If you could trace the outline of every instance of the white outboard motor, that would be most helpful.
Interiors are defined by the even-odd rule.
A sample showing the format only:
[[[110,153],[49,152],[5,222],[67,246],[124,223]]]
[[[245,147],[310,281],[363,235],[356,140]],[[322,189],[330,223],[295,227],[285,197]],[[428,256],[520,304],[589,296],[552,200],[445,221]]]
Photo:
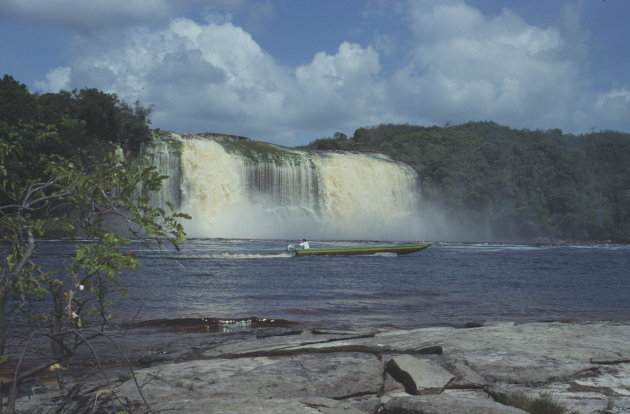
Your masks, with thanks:
[[[293,244],[289,244],[286,249],[289,254],[294,255],[294,250],[295,252],[296,248]]]

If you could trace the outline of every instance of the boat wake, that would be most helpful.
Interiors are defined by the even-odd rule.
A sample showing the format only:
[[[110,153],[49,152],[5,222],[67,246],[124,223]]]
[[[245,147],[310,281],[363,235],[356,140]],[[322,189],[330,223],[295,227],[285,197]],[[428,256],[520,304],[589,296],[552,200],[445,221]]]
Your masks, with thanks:
[[[179,260],[196,260],[219,259],[271,259],[288,258],[292,257],[289,253],[271,254],[252,254],[218,253],[216,254],[192,255],[134,255],[138,258],[143,258]]]
[[[239,259],[253,259],[251,258],[260,259],[288,258],[293,257],[289,253],[271,254],[237,254],[223,253],[221,254],[213,255],[210,257],[216,258]]]

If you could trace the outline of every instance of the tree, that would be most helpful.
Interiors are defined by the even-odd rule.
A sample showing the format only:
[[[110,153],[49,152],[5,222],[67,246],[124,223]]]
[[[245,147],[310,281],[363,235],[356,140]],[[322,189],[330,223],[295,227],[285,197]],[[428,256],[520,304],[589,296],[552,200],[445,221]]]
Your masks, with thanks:
[[[112,292],[126,293],[121,287],[119,277],[123,272],[135,269],[142,264],[137,258],[125,254],[123,248],[132,238],[153,239],[159,243],[170,242],[176,249],[185,236],[180,220],[189,217],[170,206],[170,211],[149,205],[149,193],[158,190],[166,177],[136,155],[130,160],[116,150],[113,142],[106,142],[106,151],[95,151],[89,139],[83,141],[85,146],[67,152],[63,134],[70,130],[80,138],[85,138],[82,122],[65,114],[49,119],[55,123],[45,124],[37,120],[41,113],[35,116],[14,111],[9,119],[0,115],[1,124],[0,133],[0,233],[3,243],[3,258],[0,264],[0,362],[16,365],[15,378],[10,387],[8,409],[13,410],[17,383],[32,372],[19,372],[20,361],[7,361],[6,345],[12,322],[30,320],[30,337],[45,336],[51,343],[50,359],[34,369],[67,367],[75,351],[103,332],[110,319],[108,311]],[[67,263],[58,268],[47,268],[37,260],[38,238],[59,230],[80,232],[89,242],[77,243],[75,253]],[[26,306],[35,297],[50,305],[49,312],[32,313]],[[134,139],[135,125],[128,128],[119,124],[120,132]],[[126,224],[125,228],[114,230],[109,224],[115,218]],[[63,386],[63,369],[57,369],[59,384]],[[77,128],[67,128],[68,124],[74,124]],[[23,93],[25,89],[13,88]]]
[[[151,108],[144,108],[137,100],[133,106],[119,100],[115,94],[107,94],[96,89],[84,89],[73,92],[74,99],[78,102],[76,117],[85,122],[87,136],[93,138],[114,143],[122,148],[125,153],[136,152],[140,149],[141,145],[149,141],[151,135],[148,127]]]
[[[333,136],[334,139],[337,140],[347,140],[348,138],[346,134],[339,132],[335,132]]]
[[[37,105],[35,96],[29,93],[25,85],[17,81],[9,75],[5,75],[0,82],[0,98],[0,121],[15,124],[26,117],[31,117],[36,113]]]
[[[577,136],[563,133],[560,129],[540,130],[516,130],[490,122],[471,122],[461,125],[449,125],[445,128],[390,124],[357,129],[350,140],[323,138],[311,142],[305,149],[341,150],[384,153],[396,160],[406,163],[416,170],[423,202],[438,208],[451,222],[467,226],[480,237],[492,237],[499,240],[529,240],[630,241],[630,199],[622,195],[630,188],[630,134],[610,131]]]

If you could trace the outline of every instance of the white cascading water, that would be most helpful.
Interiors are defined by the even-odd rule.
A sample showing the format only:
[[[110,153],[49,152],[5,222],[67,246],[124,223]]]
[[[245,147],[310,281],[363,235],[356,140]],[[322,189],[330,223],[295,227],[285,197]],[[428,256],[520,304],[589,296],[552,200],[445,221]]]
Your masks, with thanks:
[[[279,155],[272,159],[226,151],[221,141],[202,137],[179,139],[182,144],[179,167],[174,167],[171,158],[153,154],[161,172],[172,177],[165,183],[165,193],[158,198],[173,200],[181,211],[191,215],[194,219],[184,222],[188,237],[231,238],[244,238],[344,240],[421,240],[416,191],[416,174],[411,168],[381,155],[369,154],[326,152],[306,152],[273,146]],[[164,147],[156,146],[154,152],[164,152]],[[174,191],[174,183],[178,184],[179,191]],[[163,165],[161,160],[169,161],[169,165]]]

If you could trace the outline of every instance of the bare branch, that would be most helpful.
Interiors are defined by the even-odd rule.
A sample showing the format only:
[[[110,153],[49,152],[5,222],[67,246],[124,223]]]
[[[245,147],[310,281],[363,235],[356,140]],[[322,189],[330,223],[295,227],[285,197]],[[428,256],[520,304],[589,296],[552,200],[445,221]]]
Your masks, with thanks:
[[[150,406],[143,393],[142,388],[138,382],[137,378],[133,370],[129,361],[124,354],[122,350],[116,342],[112,340],[109,336],[101,332],[96,331],[95,333],[102,336],[106,339],[116,348],[118,352],[123,358],[126,363],[128,368],[141,397],[145,406],[150,410]]]
[[[2,279],[1,283],[3,283],[5,288],[12,286],[22,273],[24,268],[29,262],[32,256],[35,249],[35,241],[32,229],[26,227],[27,238],[26,247],[26,251],[21,254],[19,259],[15,266],[9,273],[9,277]]]

